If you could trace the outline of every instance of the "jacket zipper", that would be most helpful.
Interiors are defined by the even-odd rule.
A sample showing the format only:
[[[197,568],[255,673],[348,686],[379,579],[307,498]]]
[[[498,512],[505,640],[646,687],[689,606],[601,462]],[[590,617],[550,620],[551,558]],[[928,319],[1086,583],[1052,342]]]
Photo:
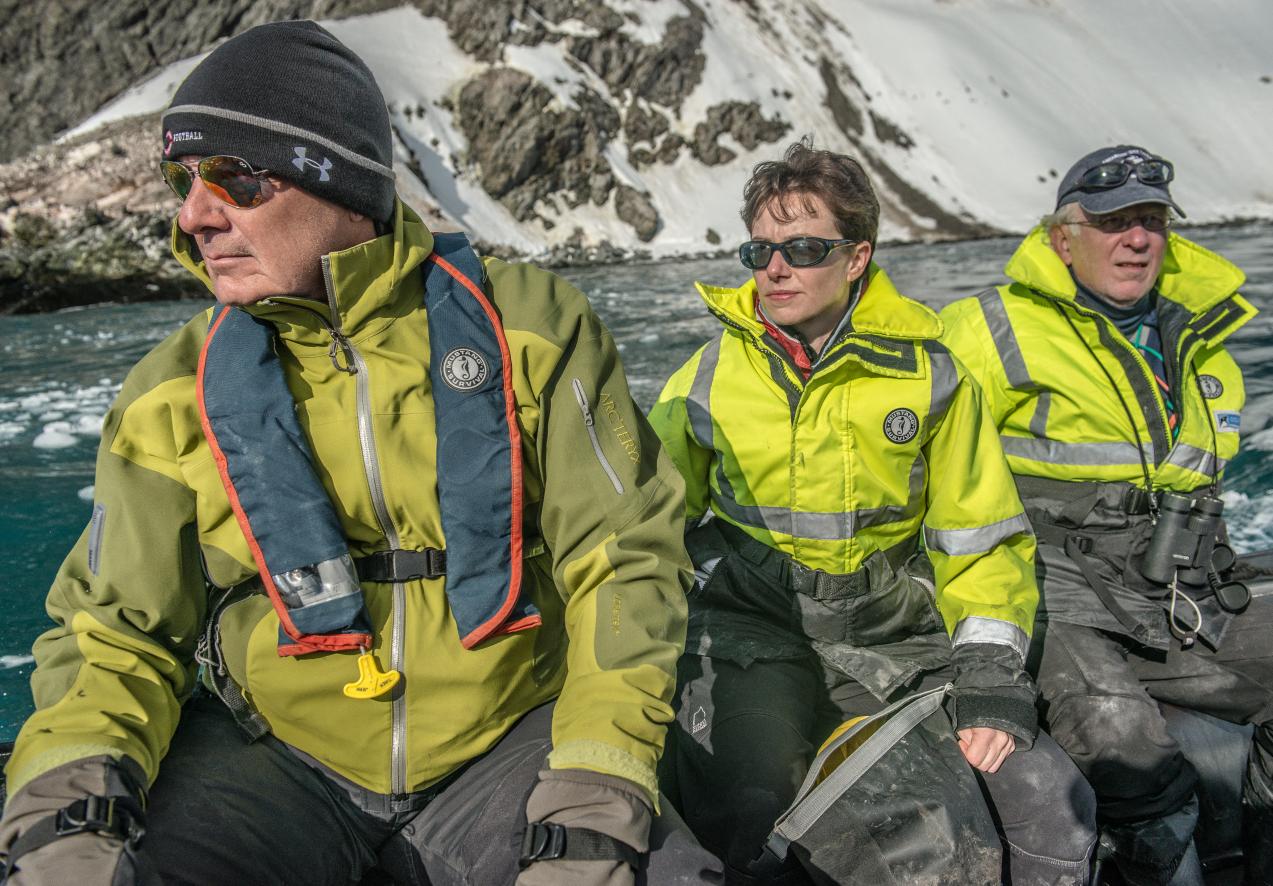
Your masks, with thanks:
[[[585,425],[597,458],[618,494],[624,495],[624,488],[620,479],[607,459],[600,444],[595,428],[595,423],[582,382],[575,377],[572,381],[572,386],[582,413]]]
[[[332,359],[337,368],[341,368],[336,361],[337,345],[350,363],[345,370],[356,375],[356,399],[359,440],[367,483],[379,527],[392,549],[399,549],[401,545],[398,532],[387,509],[372,425],[369,376],[367,364],[350,340],[343,334],[332,281],[328,255],[322,258],[323,275],[332,322],[331,332],[333,336]],[[395,691],[392,702],[391,757],[391,794],[398,795],[406,794],[405,723],[405,687],[400,684]],[[403,672],[405,613],[405,585],[401,582],[393,582],[390,668]]]

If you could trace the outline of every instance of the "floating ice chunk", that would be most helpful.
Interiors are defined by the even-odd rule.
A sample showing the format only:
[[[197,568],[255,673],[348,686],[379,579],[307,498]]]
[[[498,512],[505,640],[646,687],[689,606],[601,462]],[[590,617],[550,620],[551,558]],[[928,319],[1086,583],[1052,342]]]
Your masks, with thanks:
[[[95,490],[95,485],[89,485],[77,491],[77,497],[81,500],[89,502],[93,501]]]
[[[64,418],[64,413],[60,411],[50,411],[39,415],[39,421],[50,422]]]
[[[1255,449],[1265,451],[1273,451],[1273,428],[1269,428],[1260,431],[1247,437],[1242,441],[1244,446],[1248,449]]]
[[[70,447],[78,443],[78,438],[62,430],[51,430],[47,428],[35,438],[32,445],[38,449],[54,449]]]
[[[659,341],[660,337],[658,333],[646,333],[639,337],[638,341],[642,343],[653,343]]]
[[[103,416],[100,414],[80,414],[76,419],[73,426],[73,432],[77,434],[86,435],[95,435],[100,436],[102,432]]]
[[[34,657],[31,655],[0,655],[0,669],[10,669],[20,667],[34,662]]]

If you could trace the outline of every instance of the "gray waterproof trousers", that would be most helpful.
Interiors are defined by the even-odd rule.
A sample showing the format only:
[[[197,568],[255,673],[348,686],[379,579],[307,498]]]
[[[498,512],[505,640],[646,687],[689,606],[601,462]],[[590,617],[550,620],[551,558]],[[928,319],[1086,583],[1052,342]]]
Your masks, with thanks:
[[[249,745],[221,703],[203,696],[189,703],[149,798],[147,833],[140,851],[149,856],[167,884],[269,883],[298,884],[402,883],[441,886],[512,884],[516,878],[526,802],[551,747],[552,703],[531,711],[491,750],[434,789],[396,800],[339,781],[270,736]],[[720,863],[700,846],[667,803],[652,825],[647,867],[637,875],[637,884],[694,884],[719,882]]]
[[[678,666],[677,722],[669,735],[662,771],[664,788],[703,844],[727,862],[727,883],[807,884],[813,881],[791,861],[783,864],[760,850],[778,815],[791,803],[819,746],[836,726],[853,716],[874,714],[885,706],[861,684],[824,666],[815,658],[755,661],[743,666],[727,659],[687,653]],[[1004,881],[1014,884],[1086,884],[1095,838],[1095,799],[1075,766],[1046,734],[1040,734],[1032,750],[1013,752],[996,774],[977,773],[1005,845]],[[907,689],[919,691],[949,683],[951,672],[931,672]]]
[[[1095,787],[1099,821],[1114,843],[1115,859],[1125,880],[1134,886],[1169,883],[1190,843],[1199,811],[1194,792],[1198,776],[1169,732],[1157,702],[1165,702],[1234,723],[1250,723],[1256,726],[1243,789],[1247,883],[1273,883],[1273,645],[1273,597],[1261,597],[1231,623],[1217,652],[1198,644],[1189,650],[1157,651],[1117,635],[1088,627],[1053,621],[1037,626],[1034,639],[1045,719],[1054,738],[1066,750]]]

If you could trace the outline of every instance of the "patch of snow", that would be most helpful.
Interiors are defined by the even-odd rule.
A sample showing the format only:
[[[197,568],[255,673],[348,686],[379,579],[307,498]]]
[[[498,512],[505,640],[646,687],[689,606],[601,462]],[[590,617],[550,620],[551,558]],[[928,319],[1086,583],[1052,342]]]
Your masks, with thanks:
[[[756,102],[767,119],[777,114],[793,125],[787,137],[712,168],[695,162],[686,149],[672,165],[632,169],[620,140],[606,150],[619,179],[650,195],[663,223],[653,242],[644,245],[608,206],[562,207],[551,231],[538,222],[519,223],[468,174],[456,171],[469,146],[449,109],[464,81],[488,68],[451,42],[445,23],[408,7],[323,24],[367,61],[387,99],[401,143],[397,154],[401,194],[436,209],[482,240],[530,253],[567,240],[577,226],[594,242],[604,237],[619,246],[647,249],[655,256],[714,248],[705,237],[711,227],[726,245],[743,236],[737,217],[742,185],[756,161],[774,158],[793,139],[809,133],[822,148],[869,155],[898,178],[874,177],[880,192],[904,198],[903,190],[919,192],[945,212],[1016,232],[1026,230],[1053,206],[1058,178],[1077,157],[1102,144],[1136,142],[1171,159],[1178,171],[1173,193],[1195,223],[1242,216],[1273,218],[1273,193],[1260,175],[1273,134],[1273,95],[1266,38],[1273,28],[1268,0],[1197,0],[1190,4],[1109,3],[1104,0],[1072,0],[1064,4],[1022,0],[894,1],[697,0],[704,22],[705,67],[701,81],[672,117],[672,128],[689,140],[710,107],[725,101]],[[564,41],[504,48],[504,63],[531,73],[568,108],[582,83],[609,97],[600,79],[567,63]],[[161,109],[202,55],[169,66],[110,102],[63,137],[84,133],[111,120]],[[606,0],[626,20],[622,31],[648,45],[661,41],[672,18],[692,13],[685,0]],[[821,69],[825,60],[836,67],[838,87],[862,116],[863,133],[843,133],[829,109]],[[880,227],[884,239],[932,229],[936,223],[911,207],[886,211]],[[906,135],[908,147],[873,125],[872,113]],[[560,33],[583,32],[574,20],[552,28]]]

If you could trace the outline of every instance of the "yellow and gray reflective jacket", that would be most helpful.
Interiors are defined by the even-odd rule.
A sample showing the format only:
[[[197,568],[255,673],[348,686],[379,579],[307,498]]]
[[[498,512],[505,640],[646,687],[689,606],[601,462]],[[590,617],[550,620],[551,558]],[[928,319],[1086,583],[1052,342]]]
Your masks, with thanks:
[[[1028,234],[1004,269],[1012,283],[948,305],[941,314],[948,330],[943,341],[982,384],[1013,474],[1065,481],[1126,482],[1144,488],[1146,470],[1153,488],[1186,491],[1219,484],[1225,464],[1236,455],[1244,388],[1238,367],[1222,345],[1225,339],[1254,316],[1255,310],[1237,291],[1246,277],[1230,262],[1175,234],[1169,236],[1158,288],[1159,321],[1169,382],[1179,403],[1180,427],[1173,442],[1162,397],[1146,360],[1104,315],[1078,304],[1074,279],[1040,227]]]
[[[682,482],[630,398],[614,342],[579,293],[561,279],[535,268],[486,259],[485,290],[501,319],[511,356],[516,418],[523,449],[524,596],[539,609],[543,625],[464,649],[440,578],[363,583],[376,661],[403,674],[399,690],[381,699],[349,699],[341,688],[358,677],[357,653],[317,653],[295,658],[277,654],[278,616],[259,588],[217,608],[214,630],[207,630],[210,605],[204,575],[218,589],[247,583],[258,572],[201,427],[195,388],[197,362],[211,312],[202,312],[136,365],[107,417],[98,458],[93,520],[63,565],[46,602],[56,626],[36,642],[33,687],[37,710],[24,725],[7,771],[11,791],[61,763],[101,754],[132,757],[153,781],[196,677],[195,657],[201,636],[214,641],[202,650],[240,689],[273,734],[370,791],[399,794],[422,789],[493,746],[525,712],[557,696],[551,767],[589,769],[630,779],[655,797],[655,778],[684,631],[689,565],[682,543]],[[399,203],[393,233],[323,258],[329,303],[282,298],[251,306],[250,313],[275,325],[284,375],[318,469],[354,558],[389,549],[446,548],[434,481],[435,409],[430,384],[421,264],[432,249],[433,236],[411,211]],[[205,283],[208,277],[174,225],[174,251]]]
[[[872,554],[923,540],[935,571],[937,607],[955,644],[987,642],[1011,646],[1024,655],[1038,600],[1032,560],[1035,544],[978,387],[938,339],[943,327],[934,312],[900,295],[882,270],[872,264],[868,283],[852,317],[852,329],[826,349],[806,382],[783,356],[754,315],[755,282],[734,290],[698,285],[699,292],[725,329],[673,374],[650,415],[651,422],[686,481],[687,517],[692,523],[708,512],[808,567],[836,574],[855,573]]]

